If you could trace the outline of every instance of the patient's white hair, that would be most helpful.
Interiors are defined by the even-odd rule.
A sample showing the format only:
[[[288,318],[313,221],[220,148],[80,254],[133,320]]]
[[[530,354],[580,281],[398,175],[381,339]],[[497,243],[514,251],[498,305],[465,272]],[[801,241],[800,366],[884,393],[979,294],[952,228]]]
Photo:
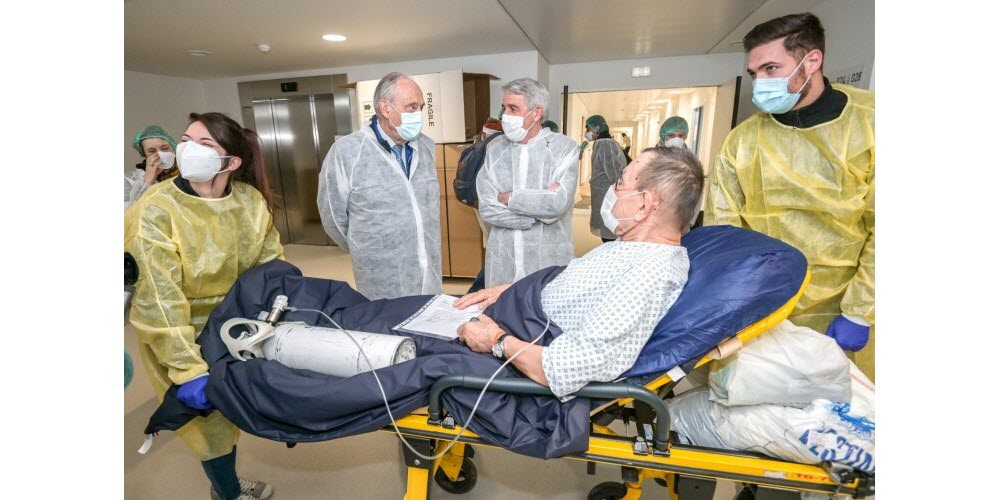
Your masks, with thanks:
[[[667,209],[668,213],[676,215],[679,225],[678,229],[683,232],[690,228],[690,224],[698,213],[705,181],[705,176],[701,163],[689,149],[674,147],[654,147],[645,149],[642,153],[652,157],[638,175],[637,186],[639,190],[656,191],[659,195],[662,206]]]

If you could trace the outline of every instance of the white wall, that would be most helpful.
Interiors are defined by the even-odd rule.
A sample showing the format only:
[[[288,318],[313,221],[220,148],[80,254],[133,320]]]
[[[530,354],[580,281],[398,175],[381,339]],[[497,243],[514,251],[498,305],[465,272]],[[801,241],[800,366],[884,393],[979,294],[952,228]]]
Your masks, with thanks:
[[[561,132],[581,144],[584,139],[585,127],[584,122],[592,113],[583,100],[577,95],[570,95],[568,123],[561,125]],[[589,181],[591,170],[591,162],[592,146],[588,146],[581,159],[578,180],[579,187],[577,193],[578,197],[582,196],[583,192],[589,193]],[[553,93],[550,88],[550,106],[557,98],[561,101],[561,94]],[[550,111],[548,116],[558,123],[561,119],[561,114],[555,115]]]
[[[860,87],[867,89],[873,65],[875,52],[875,29],[874,25],[875,9],[875,0],[825,0],[810,12],[819,17],[824,26],[826,34],[826,48],[824,66],[824,72],[828,77],[839,72],[863,64],[865,75]]]
[[[743,53],[738,53],[692,56],[637,59],[551,65],[549,81],[553,94],[550,116],[561,116],[561,93],[564,86],[569,85],[569,92],[624,90],[708,86],[717,86],[743,72]],[[637,66],[650,66],[651,76],[640,78],[631,78],[631,69]]]
[[[875,0],[825,0],[809,11],[819,18],[825,29],[826,47],[823,73],[828,77],[836,75],[842,71],[860,66],[864,66],[864,76],[858,87],[870,89],[870,78],[874,65],[875,43]],[[759,110],[752,104],[752,82],[743,69],[740,74],[744,77],[741,87],[738,120],[741,121]]]
[[[236,85],[236,80],[226,79],[219,79],[217,80],[203,80],[201,83],[204,90],[205,102],[205,112],[212,111],[221,112],[227,115],[243,125],[242,114],[238,93]]]
[[[537,64],[537,75],[536,79],[550,91],[550,96],[558,93],[549,87],[550,73],[550,66],[547,60],[539,53],[537,56],[538,61]]]
[[[700,136],[701,140],[698,158],[706,169],[706,174],[710,169],[711,160],[715,152],[711,150],[712,146],[712,138],[716,115],[716,104],[717,87],[709,87],[699,89],[683,98],[676,114],[686,119],[692,128],[693,124],[694,108],[703,107]],[[687,142],[690,147],[694,145],[694,130],[691,130]],[[659,132],[657,127],[657,138]]]
[[[499,77],[497,81],[491,82],[491,116],[498,116],[502,97],[500,93],[502,84],[510,80],[521,77],[538,78],[538,71],[548,66],[536,51],[519,52],[399,62],[358,66],[321,68],[295,72],[261,74],[232,78],[203,81],[206,110],[220,111],[226,113],[238,121],[242,121],[237,88],[238,82],[335,74],[346,74],[349,82],[377,79],[392,71],[398,71],[409,74],[424,74],[459,69],[465,72],[486,73]]]
[[[124,88],[124,108],[125,142],[124,169],[131,169],[142,159],[132,147],[132,142],[137,130],[147,125],[160,125],[177,140],[182,135],[188,123],[188,113],[195,111],[205,111],[205,94],[201,82],[197,80],[164,76],[130,71],[125,71]]]

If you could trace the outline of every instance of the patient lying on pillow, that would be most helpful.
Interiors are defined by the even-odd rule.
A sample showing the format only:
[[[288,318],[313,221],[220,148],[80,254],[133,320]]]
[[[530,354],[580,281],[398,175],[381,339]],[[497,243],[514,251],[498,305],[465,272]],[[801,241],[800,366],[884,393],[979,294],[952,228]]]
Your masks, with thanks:
[[[689,267],[687,252],[679,243],[698,213],[704,181],[703,170],[697,158],[686,148],[648,148],[623,170],[621,178],[607,193],[601,214],[605,224],[618,236],[618,240],[601,245],[582,257],[571,261],[565,270],[543,288],[541,294],[542,309],[548,318],[564,331],[547,346],[532,345],[504,332],[496,322],[485,314],[459,328],[459,338],[475,352],[490,352],[503,359],[523,350],[511,363],[536,383],[548,386],[563,402],[588,383],[613,381],[633,365],[656,325],[679,296],[687,280]],[[455,303],[456,309],[478,304],[484,309],[496,300],[509,284],[490,288],[467,295]]]

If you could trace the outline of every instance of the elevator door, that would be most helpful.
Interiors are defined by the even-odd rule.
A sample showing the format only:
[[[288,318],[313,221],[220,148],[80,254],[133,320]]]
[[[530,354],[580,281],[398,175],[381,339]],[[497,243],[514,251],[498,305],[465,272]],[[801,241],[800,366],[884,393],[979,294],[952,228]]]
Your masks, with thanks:
[[[318,177],[322,162],[336,135],[336,125],[333,94],[323,94],[285,98],[253,100],[254,121],[263,144],[269,179],[281,207],[276,214],[276,226],[281,234],[282,243],[323,245],[330,244],[321,222],[317,205]]]

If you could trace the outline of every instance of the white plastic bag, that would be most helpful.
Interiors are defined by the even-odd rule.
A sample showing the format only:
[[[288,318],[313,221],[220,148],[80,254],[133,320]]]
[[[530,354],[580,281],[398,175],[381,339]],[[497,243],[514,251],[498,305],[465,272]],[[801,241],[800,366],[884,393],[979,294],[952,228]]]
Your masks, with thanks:
[[[777,405],[726,406],[709,401],[710,390],[706,387],[691,390],[669,402],[672,430],[676,431],[684,443],[698,446],[757,452],[788,461],[810,464],[816,464],[826,461],[841,463],[863,471],[874,472],[875,464],[874,421],[872,384],[854,367],[856,374],[852,379],[854,398],[851,404],[817,400],[803,408]]]
[[[669,414],[671,419],[671,430],[677,432],[683,444],[686,444],[719,449],[732,449],[732,447],[726,444],[716,431],[717,423],[721,418],[718,409],[723,407],[709,400],[707,386],[702,386],[685,392],[668,401]]]
[[[839,402],[851,401],[851,379],[848,359],[834,339],[805,327],[799,327],[786,320],[764,333],[730,357],[712,363],[709,379],[712,401],[729,406],[765,404],[776,404],[802,407],[817,399]]]

